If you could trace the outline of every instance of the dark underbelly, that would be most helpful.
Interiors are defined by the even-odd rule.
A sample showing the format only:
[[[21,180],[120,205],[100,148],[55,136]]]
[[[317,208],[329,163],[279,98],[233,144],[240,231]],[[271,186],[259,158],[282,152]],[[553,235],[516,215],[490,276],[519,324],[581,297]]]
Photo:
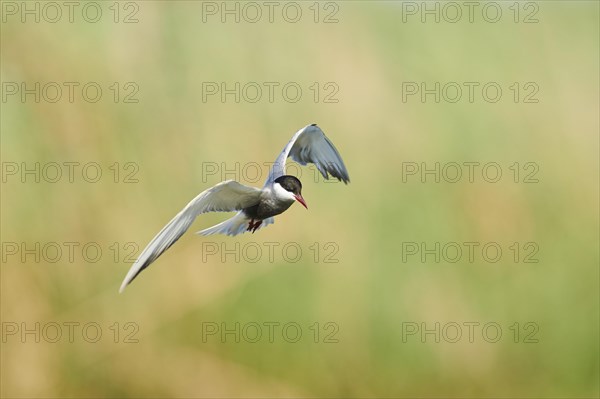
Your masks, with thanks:
[[[265,201],[251,207],[243,209],[244,214],[248,217],[252,219],[258,220],[262,220],[279,214],[283,212],[289,208],[293,203],[285,203],[274,205]]]

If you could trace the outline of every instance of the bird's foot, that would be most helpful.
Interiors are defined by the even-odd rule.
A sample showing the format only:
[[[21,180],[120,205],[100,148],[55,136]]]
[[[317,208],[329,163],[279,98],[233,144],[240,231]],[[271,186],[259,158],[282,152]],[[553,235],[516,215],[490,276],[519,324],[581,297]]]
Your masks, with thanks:
[[[262,223],[262,220],[254,221],[256,220],[252,219],[249,224],[247,231],[251,231],[253,233],[259,228]]]

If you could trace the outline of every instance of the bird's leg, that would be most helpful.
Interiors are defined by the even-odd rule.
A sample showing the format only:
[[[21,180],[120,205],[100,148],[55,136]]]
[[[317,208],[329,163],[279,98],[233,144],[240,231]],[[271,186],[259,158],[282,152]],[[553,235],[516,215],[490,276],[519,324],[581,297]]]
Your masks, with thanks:
[[[252,232],[253,233],[259,228],[262,223],[262,220],[259,220],[255,222]]]
[[[252,218],[247,229],[247,231],[251,231],[253,233],[259,228],[262,223],[262,220],[258,220],[256,221],[253,219]]]

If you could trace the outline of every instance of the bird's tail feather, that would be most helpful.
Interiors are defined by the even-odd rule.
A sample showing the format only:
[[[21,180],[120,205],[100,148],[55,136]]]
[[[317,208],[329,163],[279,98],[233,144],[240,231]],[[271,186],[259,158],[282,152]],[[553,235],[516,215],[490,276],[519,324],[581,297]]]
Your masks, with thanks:
[[[209,228],[197,232],[196,234],[205,235],[220,234],[224,234],[229,236],[233,236],[244,233],[247,231],[251,219],[247,217],[244,213],[240,211],[233,217],[223,222]],[[271,217],[264,220],[259,228],[261,228],[274,223],[274,218]]]

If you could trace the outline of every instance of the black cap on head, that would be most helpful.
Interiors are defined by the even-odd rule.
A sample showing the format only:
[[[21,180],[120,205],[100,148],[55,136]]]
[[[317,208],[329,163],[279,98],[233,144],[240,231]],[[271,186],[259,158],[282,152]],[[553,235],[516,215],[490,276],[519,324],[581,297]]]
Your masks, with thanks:
[[[286,190],[295,194],[301,194],[302,186],[300,180],[293,176],[289,175],[285,175],[276,179],[274,182],[278,183]]]

